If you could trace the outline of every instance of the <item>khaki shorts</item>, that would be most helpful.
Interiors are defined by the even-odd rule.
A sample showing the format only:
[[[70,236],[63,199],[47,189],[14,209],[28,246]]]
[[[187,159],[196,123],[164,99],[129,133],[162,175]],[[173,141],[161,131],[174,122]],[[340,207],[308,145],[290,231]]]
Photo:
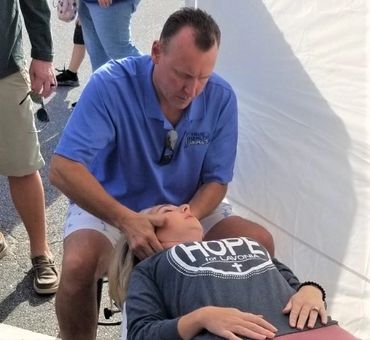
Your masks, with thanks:
[[[82,209],[74,203],[71,203],[68,209],[64,229],[64,238],[76,231],[84,229],[94,230],[99,232],[106,236],[113,246],[115,246],[121,235],[121,231]],[[200,221],[203,227],[205,234],[216,224],[223,219],[232,215],[234,215],[231,204],[222,201],[219,206],[208,216]]]
[[[44,161],[40,152],[40,146],[35,126],[33,104],[29,96],[20,106],[19,104],[26,95],[30,89],[30,83],[27,71],[23,70],[0,80],[0,175],[9,176],[24,176],[32,173],[44,166]]]

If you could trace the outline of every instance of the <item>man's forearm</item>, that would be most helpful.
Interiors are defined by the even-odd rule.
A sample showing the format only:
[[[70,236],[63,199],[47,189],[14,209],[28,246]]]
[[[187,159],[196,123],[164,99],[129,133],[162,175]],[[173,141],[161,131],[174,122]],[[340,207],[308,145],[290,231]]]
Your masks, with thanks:
[[[120,203],[105,191],[101,185],[82,164],[68,160],[60,156],[53,156],[51,167],[49,174],[50,182],[55,186],[69,198],[75,202],[83,209],[112,225],[118,227],[123,225],[122,219],[135,213]]]
[[[218,206],[225,196],[227,191],[227,184],[220,184],[215,182],[211,182],[203,185],[200,187],[189,203],[191,207],[192,212],[199,220],[207,216]]]

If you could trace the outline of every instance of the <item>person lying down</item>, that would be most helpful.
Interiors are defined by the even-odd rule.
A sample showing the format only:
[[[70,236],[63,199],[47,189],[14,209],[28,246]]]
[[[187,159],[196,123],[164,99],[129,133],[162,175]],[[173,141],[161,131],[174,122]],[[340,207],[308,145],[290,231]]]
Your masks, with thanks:
[[[271,257],[265,248],[252,239],[244,237],[209,241],[202,241],[203,235],[202,226],[192,214],[189,205],[176,206],[165,204],[151,208],[147,213],[161,216],[161,226],[156,229],[156,236],[166,249],[138,263],[130,250],[124,236],[117,245],[109,271],[109,288],[112,299],[120,306],[126,301],[127,327],[127,340],[225,339],[268,339],[277,337],[282,340],[326,339],[345,340],[356,339],[327,315],[324,289],[318,284],[310,281],[300,284],[297,278],[288,267]]]

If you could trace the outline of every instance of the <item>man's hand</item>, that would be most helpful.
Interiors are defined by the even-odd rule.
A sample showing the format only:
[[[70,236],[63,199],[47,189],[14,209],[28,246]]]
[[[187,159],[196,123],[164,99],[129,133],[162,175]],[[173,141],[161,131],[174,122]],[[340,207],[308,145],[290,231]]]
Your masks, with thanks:
[[[44,97],[48,97],[56,87],[57,82],[55,77],[53,64],[50,62],[39,60],[33,59],[31,63],[29,71],[31,82],[31,88],[34,93],[40,94]]]
[[[303,329],[307,323],[307,328],[313,328],[316,322],[318,315],[320,315],[321,321],[323,324],[327,324],[327,314],[324,303],[322,299],[322,294],[320,290],[313,286],[304,286],[299,289],[299,291],[292,296],[283,310],[284,315],[289,313],[289,325],[294,328]]]
[[[164,222],[163,217],[158,216],[153,214],[136,214],[131,217],[125,220],[124,227],[124,232],[128,242],[130,248],[137,257],[142,260],[154,254],[159,251],[163,250],[163,247],[159,241],[155,233],[155,228],[162,226]]]
[[[101,7],[105,8],[109,7],[112,3],[112,0],[98,0],[98,2],[100,6]]]

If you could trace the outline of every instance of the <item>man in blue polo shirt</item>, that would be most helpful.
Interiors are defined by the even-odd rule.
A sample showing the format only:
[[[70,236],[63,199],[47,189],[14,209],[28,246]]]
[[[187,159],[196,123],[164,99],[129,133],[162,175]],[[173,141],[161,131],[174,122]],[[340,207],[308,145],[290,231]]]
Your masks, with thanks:
[[[62,339],[93,339],[96,331],[96,280],[105,273],[112,249],[122,232],[126,235],[130,246],[136,256],[143,259],[163,249],[153,230],[162,224],[157,216],[140,214],[139,210],[163,203],[180,204],[189,202],[193,213],[202,222],[206,239],[241,236],[251,236],[273,253],[273,238],[264,228],[232,214],[231,206],[222,202],[227,190],[227,184],[232,180],[237,141],[237,106],[235,94],[230,86],[213,72],[220,44],[220,32],[216,23],[207,13],[198,9],[184,8],[171,15],[165,24],[159,41],[153,43],[151,56],[135,57],[109,62],[94,73],[86,87],[65,129],[52,161],[50,181],[70,198],[71,202],[65,225],[64,252],[61,281],[57,296],[56,307]]]

